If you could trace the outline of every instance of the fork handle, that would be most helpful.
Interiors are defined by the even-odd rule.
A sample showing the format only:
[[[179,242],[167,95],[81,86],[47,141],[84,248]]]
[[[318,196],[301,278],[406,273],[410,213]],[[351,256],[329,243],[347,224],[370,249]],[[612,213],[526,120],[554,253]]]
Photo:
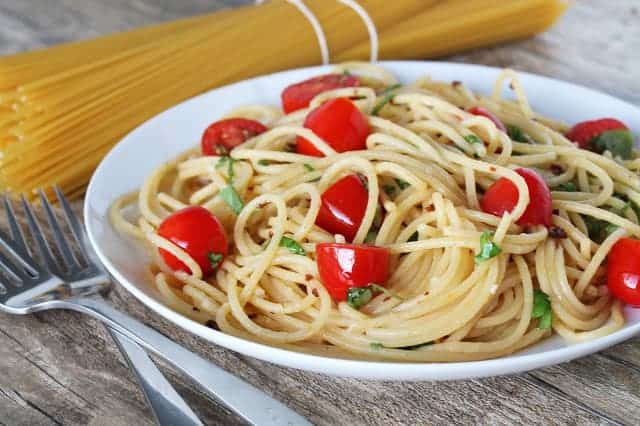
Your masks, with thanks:
[[[135,342],[119,332],[107,327],[131,369],[135,374],[158,425],[163,426],[202,426],[202,423],[157,367],[147,354],[144,349]]]
[[[161,357],[195,381],[207,392],[253,425],[277,426],[312,425],[306,419],[260,390],[181,346],[164,335],[114,308],[101,298],[85,297],[58,302],[59,307],[78,311],[92,316]]]

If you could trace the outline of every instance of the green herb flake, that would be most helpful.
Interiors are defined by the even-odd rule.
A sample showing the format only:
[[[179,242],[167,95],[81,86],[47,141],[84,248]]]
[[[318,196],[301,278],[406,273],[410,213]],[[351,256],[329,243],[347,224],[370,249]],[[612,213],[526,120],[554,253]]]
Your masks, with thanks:
[[[265,159],[262,159],[258,161],[257,164],[261,166],[266,166],[270,165],[270,161]]]
[[[396,184],[400,187],[401,190],[403,190],[412,185],[408,182],[398,178],[395,179]]]
[[[595,151],[601,154],[606,151],[610,151],[614,158],[619,157],[627,160],[632,158],[632,150],[634,143],[633,136],[629,130],[610,130],[604,132],[590,140],[589,145]]]
[[[475,256],[475,263],[479,264],[492,258],[500,254],[502,249],[496,244],[492,242],[491,238],[494,233],[487,231],[482,233],[480,240],[480,253]]]
[[[466,135],[463,137],[467,143],[472,144],[481,144],[483,143],[481,139],[475,135],[471,134],[467,135]]]
[[[364,240],[365,244],[373,244],[375,241],[377,237],[378,233],[378,231],[374,229],[370,229],[372,230],[369,230]]]
[[[571,192],[575,192],[579,191],[575,183],[571,181],[568,181],[570,182],[563,183],[554,188],[554,189],[558,191]]]
[[[539,319],[537,327],[539,329],[550,329],[552,324],[552,311],[550,299],[548,295],[541,290],[535,289],[534,292],[534,297],[532,313],[532,318]]]
[[[510,138],[511,139],[518,142],[529,143],[535,142],[519,127],[514,125],[508,124],[507,127],[507,133]]]
[[[236,160],[229,156],[222,156],[216,165],[216,169],[220,169],[226,165],[227,169],[227,179],[229,183],[229,184],[233,183],[234,175],[234,171],[233,167],[234,163],[238,160]]]
[[[409,238],[407,241],[408,242],[413,242],[418,241],[419,237],[419,235],[418,231],[415,231]]]
[[[315,170],[313,166],[311,164],[305,163],[303,165],[304,167],[307,172],[311,172]]]
[[[229,185],[220,191],[219,195],[234,212],[237,216],[243,210],[244,204],[239,195],[233,186]]]
[[[310,179],[311,180],[305,181],[309,183],[314,183],[320,181],[321,177],[319,175],[318,177]]]
[[[376,351],[384,348],[384,345],[381,343],[377,342],[373,342],[369,344],[369,345],[372,350],[376,350]]]
[[[401,347],[396,348],[396,349],[409,350],[415,350],[419,349],[423,347],[429,346],[434,344],[434,342],[432,340],[431,342],[427,342],[425,343],[407,346]]]
[[[211,267],[214,271],[220,264],[223,259],[224,256],[221,254],[212,252],[208,252],[210,253],[207,253],[207,257],[211,266]]]
[[[289,250],[291,253],[304,256],[306,253],[303,247],[297,242],[291,238],[285,236],[284,235],[280,241],[280,247],[283,247]]]
[[[392,100],[395,95],[394,91],[402,86],[401,84],[395,84],[388,87],[381,92],[380,93],[381,98],[379,102],[375,105],[370,114],[376,116],[382,109],[385,105],[392,101]]]
[[[397,189],[394,185],[384,185],[383,187],[383,191],[390,197],[392,197],[395,193]]]
[[[355,309],[358,309],[366,304],[371,300],[373,296],[373,292],[369,286],[365,287],[353,287],[348,289],[347,294],[347,301],[348,305]]]
[[[600,243],[606,239],[610,233],[616,230],[617,226],[610,223],[606,221],[595,218],[591,216],[583,215],[582,217],[585,223],[588,232],[589,238],[598,243]]]

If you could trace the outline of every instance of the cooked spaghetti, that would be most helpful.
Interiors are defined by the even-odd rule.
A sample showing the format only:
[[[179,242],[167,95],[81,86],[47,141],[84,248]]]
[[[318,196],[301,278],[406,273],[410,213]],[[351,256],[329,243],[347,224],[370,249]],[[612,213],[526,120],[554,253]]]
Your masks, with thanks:
[[[199,322],[214,326],[226,333],[301,352],[337,357],[434,362],[480,360],[513,353],[555,333],[572,342],[592,339],[617,331],[624,323],[621,301],[611,296],[611,275],[607,286],[606,257],[618,241],[639,237],[640,163],[631,149],[590,136],[591,143],[605,142],[604,149],[582,149],[567,138],[582,131],[533,112],[514,71],[506,70],[498,77],[492,97],[474,93],[459,82],[445,83],[427,78],[402,86],[384,70],[372,65],[344,64],[335,73],[359,82],[319,93],[307,106],[285,115],[277,106],[251,106],[230,112],[228,116],[259,120],[269,130],[244,133],[249,139],[223,155],[203,155],[199,146],[160,167],[150,175],[138,192],[121,197],[111,208],[111,221],[120,232],[136,237],[154,258],[149,269],[155,286],[168,306]],[[211,211],[224,227],[230,243],[219,253],[207,253],[212,272],[208,273],[187,248],[158,231],[169,218],[193,204]],[[389,264],[384,282],[365,281],[341,294],[338,283],[331,281],[317,250],[322,246],[348,247],[357,263],[362,250],[385,250]],[[347,99],[362,112],[369,127],[365,149],[349,150],[317,135],[311,116],[335,99]],[[330,232],[318,221],[332,188],[352,176],[364,186],[362,209],[351,235]],[[630,131],[611,120],[607,128],[628,142]],[[512,204],[497,214],[491,200],[505,204],[512,193]],[[513,100],[503,98],[503,85],[508,82],[515,95]],[[355,202],[356,196],[345,191],[340,202]],[[335,280],[354,279],[346,270]],[[382,267],[371,263],[369,270]]]

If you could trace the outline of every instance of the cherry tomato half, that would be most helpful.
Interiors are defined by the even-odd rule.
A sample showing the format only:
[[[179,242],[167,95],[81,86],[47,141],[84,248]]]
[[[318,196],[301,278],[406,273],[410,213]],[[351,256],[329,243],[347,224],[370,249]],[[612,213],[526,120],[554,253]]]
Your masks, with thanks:
[[[612,130],[628,130],[627,126],[619,120],[612,118],[604,118],[600,119],[592,120],[581,122],[576,124],[564,135],[570,140],[577,144],[581,149],[589,149],[590,141],[594,138],[605,132]]]
[[[163,220],[158,229],[158,234],[184,250],[198,263],[204,275],[211,273],[214,269],[212,263],[221,264],[228,252],[228,246],[224,228],[215,216],[205,208],[198,206],[190,206],[174,213]],[[181,271],[190,272],[186,265],[170,253],[163,249],[158,250],[169,267],[175,271]]]
[[[231,150],[251,138],[268,130],[268,128],[258,121],[244,118],[229,118],[212,123],[204,132],[201,141],[201,147],[203,155],[225,155]]]
[[[366,116],[349,100],[345,98],[336,98],[326,102],[308,114],[303,126],[310,129],[338,152],[357,150],[362,150],[366,148],[366,140],[370,132],[370,128]],[[312,143],[302,137],[298,137],[296,143],[298,153],[306,155],[320,157],[325,156]]]
[[[368,198],[368,192],[360,178],[356,175],[348,175],[337,181],[326,190],[321,196],[321,206],[316,221],[317,225],[330,233],[343,235],[347,241],[352,241],[358,231],[366,210]]]
[[[289,86],[283,91],[281,95],[283,110],[287,114],[300,109],[306,108],[314,97],[323,92],[339,88],[359,86],[360,82],[356,76],[341,74],[330,74],[312,78]]]
[[[551,225],[552,208],[550,191],[546,183],[535,171],[529,169],[522,168],[515,170],[519,175],[523,177],[527,185],[529,191],[530,201],[523,214],[516,222],[520,225],[536,225],[541,224],[547,226]],[[501,178],[489,187],[480,201],[480,205],[483,211],[497,216],[501,216],[506,212],[511,212],[515,207],[518,201],[518,193],[517,188],[513,182],[506,178]]]
[[[617,298],[625,303],[636,307],[640,307],[640,240],[628,238],[622,238],[615,243],[608,255],[607,268],[607,285],[610,292]]]
[[[348,289],[354,287],[364,287],[372,283],[383,285],[389,277],[389,264],[390,258],[389,251],[385,248],[371,246],[333,243],[321,243],[316,246],[317,264],[320,277],[323,284],[333,299],[338,302],[346,300]]]
[[[492,112],[485,108],[480,106],[476,106],[469,109],[468,108],[468,112],[474,115],[483,116],[491,120],[495,125],[498,129],[506,133],[507,129],[500,119],[495,116]]]

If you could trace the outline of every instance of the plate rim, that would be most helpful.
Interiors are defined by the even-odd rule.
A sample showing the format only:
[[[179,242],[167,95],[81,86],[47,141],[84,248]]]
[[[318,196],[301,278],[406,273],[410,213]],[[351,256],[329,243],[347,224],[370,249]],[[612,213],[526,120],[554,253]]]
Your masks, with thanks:
[[[411,381],[434,380],[455,380],[504,375],[523,372],[568,361],[597,352],[629,339],[640,332],[640,321],[626,328],[594,340],[576,343],[538,353],[518,355],[518,352],[492,359],[478,361],[440,362],[406,362],[359,360],[328,357],[285,349],[231,335],[212,329],[183,316],[166,305],[141,291],[136,284],[129,281],[108,258],[98,242],[98,233],[94,230],[90,211],[91,199],[95,196],[96,176],[100,175],[111,159],[127,142],[132,135],[153,121],[186,103],[194,102],[216,90],[226,88],[297,71],[322,72],[335,65],[319,65],[308,67],[300,67],[258,76],[216,88],[181,102],[153,116],[132,130],[113,146],[94,171],[86,191],[83,208],[83,218],[89,242],[101,263],[114,278],[117,285],[122,286],[144,305],[169,322],[212,343],[251,357],[283,366],[335,376],[382,380],[407,380]],[[397,67],[423,65],[447,66],[498,72],[503,69],[485,65],[442,61],[414,61],[379,61],[379,65]],[[605,96],[634,108],[640,113],[640,108],[626,101],[593,89],[559,79],[517,70],[518,75],[542,80],[546,84],[550,83],[567,85],[571,89],[587,90],[598,96]]]

